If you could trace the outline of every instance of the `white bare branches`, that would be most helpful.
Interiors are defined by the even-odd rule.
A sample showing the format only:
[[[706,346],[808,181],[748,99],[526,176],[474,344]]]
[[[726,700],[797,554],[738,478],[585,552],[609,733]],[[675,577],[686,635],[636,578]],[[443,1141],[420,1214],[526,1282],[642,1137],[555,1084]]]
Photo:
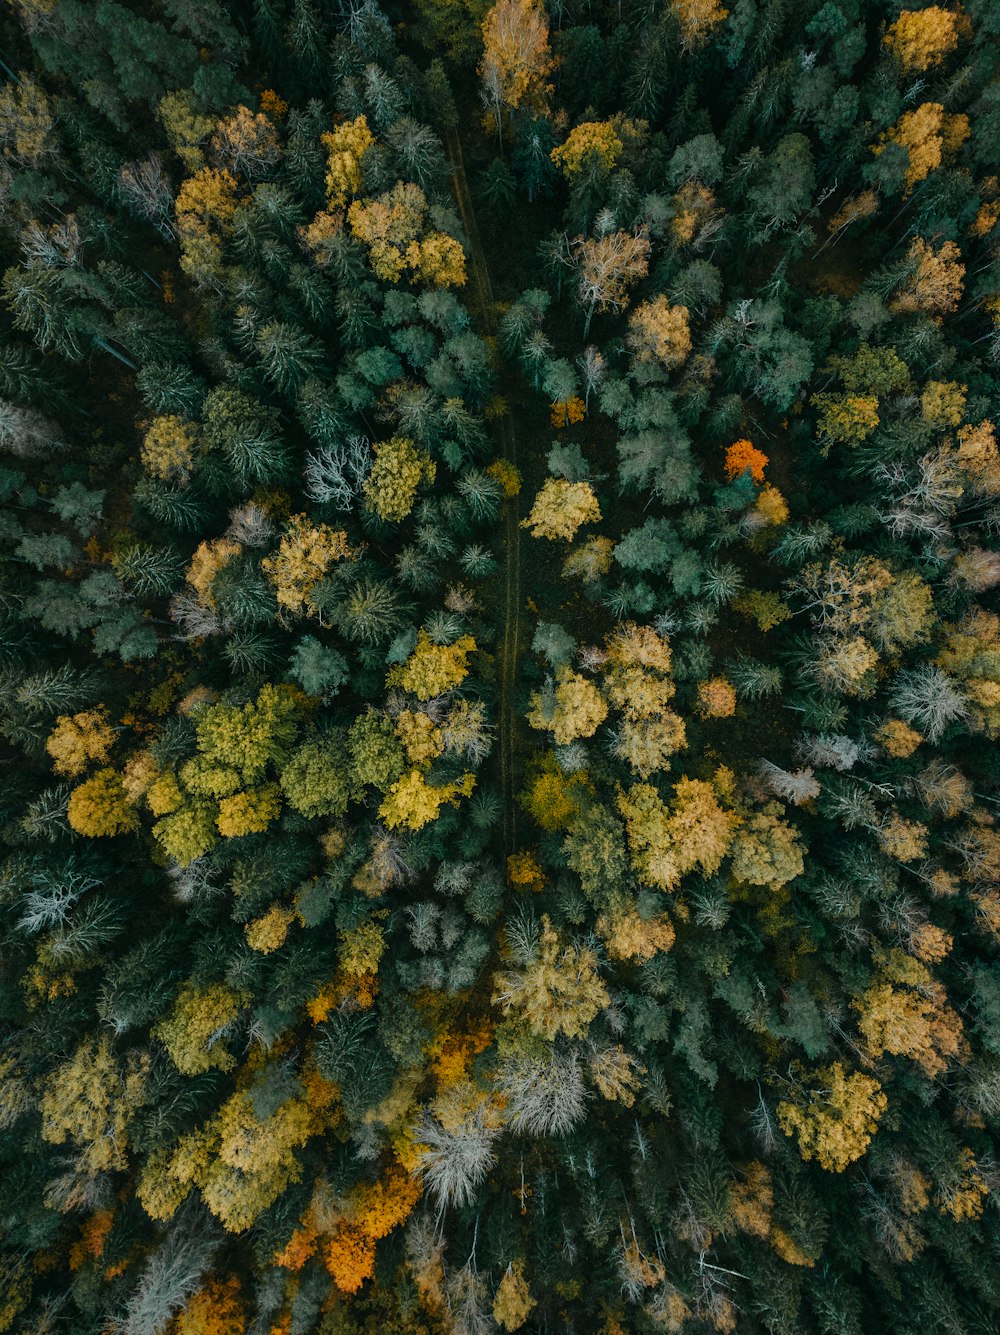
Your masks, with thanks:
[[[371,468],[373,456],[368,441],[361,436],[352,436],[344,443],[324,446],[308,455],[304,472],[305,490],[310,499],[320,504],[330,504],[338,509],[351,510]]]
[[[821,787],[811,767],[789,772],[765,759],[761,759],[758,769],[768,790],[782,800],[798,806],[820,795]]]
[[[443,1209],[451,1205],[464,1206],[472,1201],[475,1190],[484,1180],[495,1159],[493,1144],[500,1132],[499,1118],[488,1100],[467,1083],[455,1087],[431,1109],[426,1109],[417,1129],[416,1141],[423,1146],[417,1161],[417,1169]]]
[[[940,669],[931,665],[925,665],[898,675],[890,697],[891,705],[901,717],[920,731],[930,743],[938,741],[950,724],[966,718],[968,707],[967,699],[952,678]]]
[[[570,1131],[584,1117],[586,1094],[578,1053],[573,1051],[563,1054],[552,1052],[546,1060],[516,1057],[504,1062],[495,1081],[507,1100],[507,1122],[516,1133],[537,1136],[563,1135]]]

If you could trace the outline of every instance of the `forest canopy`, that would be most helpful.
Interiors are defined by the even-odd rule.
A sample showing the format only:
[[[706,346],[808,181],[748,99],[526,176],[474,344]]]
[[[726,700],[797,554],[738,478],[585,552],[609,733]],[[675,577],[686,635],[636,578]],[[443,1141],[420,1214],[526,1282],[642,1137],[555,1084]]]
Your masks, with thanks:
[[[991,0],[351,0],[8,0],[0,9],[0,1165],[0,1335],[657,1335],[986,1335],[1000,1328],[1000,10]]]

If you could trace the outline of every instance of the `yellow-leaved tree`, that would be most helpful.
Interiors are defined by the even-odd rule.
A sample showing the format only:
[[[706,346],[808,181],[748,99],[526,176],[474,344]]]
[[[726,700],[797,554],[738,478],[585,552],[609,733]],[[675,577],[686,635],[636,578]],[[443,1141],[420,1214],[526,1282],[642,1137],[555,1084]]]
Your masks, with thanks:
[[[225,1037],[247,1004],[247,996],[221,983],[202,986],[189,982],[182,989],[170,1010],[150,1032],[163,1043],[175,1066],[185,1075],[196,1075],[212,1069],[232,1070],[237,1062],[224,1043]]]
[[[244,105],[239,105],[233,113],[219,121],[211,142],[211,148],[215,159],[238,175],[250,180],[267,174],[279,162],[282,151],[277,131],[271,119],[263,113],[254,113]]]
[[[606,640],[606,665],[603,685],[608,704],[622,715],[614,734],[613,749],[642,780],[669,766],[669,757],[686,746],[685,722],[668,706],[676,690],[671,675],[672,657],[669,642],[651,627],[626,623],[617,628]]]
[[[469,772],[460,779],[439,787],[432,786],[419,770],[411,770],[393,784],[379,807],[379,817],[391,830],[403,825],[414,832],[436,818],[442,805],[447,802],[455,805],[461,796],[470,796],[475,786],[475,776]]]
[[[548,21],[542,0],[499,0],[485,15],[482,25],[484,48],[478,70],[482,83],[482,99],[491,110],[502,142],[502,115],[523,106],[538,112],[543,111],[549,87],[545,81],[553,66],[549,45]]]
[[[170,414],[155,417],[145,432],[141,448],[141,462],[151,475],[162,480],[185,483],[189,478],[194,459],[198,438],[196,425],[177,415]]]
[[[367,247],[369,262],[375,274],[383,281],[397,283],[405,276],[436,287],[462,286],[466,281],[465,258],[461,244],[451,236],[428,228],[429,206],[423,191],[415,183],[399,181],[392,189],[375,199],[357,199],[349,206],[348,219],[352,234]]]
[[[722,5],[721,0],[672,0],[672,8],[680,25],[683,48],[688,51],[696,49],[707,41],[716,27],[728,17],[729,11]]]
[[[907,255],[913,266],[912,275],[889,305],[893,313],[924,313],[932,315],[948,314],[957,309],[962,296],[965,273],[965,266],[961,262],[961,251],[955,242],[947,240],[936,251],[924,238],[918,237],[910,245]]]
[[[960,1059],[967,1054],[961,1018],[949,1004],[945,990],[921,961],[896,948],[879,954],[875,981],[852,1004],[859,1016],[858,1027],[872,1056],[879,1057],[885,1052],[912,1058],[931,1080],[946,1071],[950,1059]]]
[[[550,157],[568,179],[578,175],[589,162],[598,162],[605,172],[611,172],[625,147],[614,120],[582,122],[573,128],[564,143],[552,150]]]
[[[329,1124],[337,1089],[313,1072],[305,1073],[302,1091],[266,1111],[257,1105],[248,1089],[239,1089],[224,1102],[216,1115],[198,1128],[181,1137],[174,1148],[156,1152],[148,1160],[137,1187],[137,1195],[147,1213],[156,1220],[170,1219],[193,1186],[200,1189],[204,1203],[229,1232],[242,1232],[252,1226],[261,1212],[273,1203],[302,1170],[295,1152]]]
[[[731,862],[733,877],[750,885],[767,886],[777,890],[802,873],[804,868],[803,849],[796,829],[782,819],[782,809],[780,803],[772,802],[747,817],[736,833]]]
[[[969,117],[963,113],[946,113],[942,104],[926,102],[912,111],[903,112],[895,125],[886,135],[886,140],[907,149],[909,162],[905,178],[908,191],[941,165],[946,154],[955,154],[970,133]],[[874,152],[880,153],[885,145],[876,145]]]
[[[652,784],[637,784],[619,795],[616,805],[625,822],[630,856],[635,873],[641,884],[666,890],[674,889],[682,877],[698,867],[706,875],[713,875],[729,851],[739,822],[735,813],[722,807],[711,784],[684,777],[677,782],[669,809]]]
[[[44,1083],[40,1104],[43,1140],[58,1145],[70,1142],[78,1148],[80,1168],[89,1174],[126,1169],[127,1125],[140,1104],[151,1063],[148,1054],[132,1053],[122,1067],[113,1052],[110,1037],[105,1033],[98,1038],[88,1036],[80,1044],[73,1055],[53,1070]]]
[[[944,647],[936,661],[943,670],[960,682],[968,701],[968,724],[971,729],[993,739],[1000,737],[1000,617],[978,607],[951,629]]]
[[[634,232],[618,231],[608,232],[593,238],[578,237],[573,244],[573,257],[577,267],[579,300],[587,311],[583,337],[588,338],[593,312],[621,311],[629,304],[629,289],[648,272],[650,251],[648,229],[643,226]]]
[[[495,1294],[492,1310],[494,1319],[499,1326],[508,1331],[520,1330],[536,1305],[524,1276],[524,1260],[519,1260],[509,1263]]]
[[[797,1137],[800,1155],[806,1160],[814,1159],[827,1171],[841,1172],[865,1153],[888,1102],[877,1080],[859,1072],[847,1074],[842,1063],[834,1062],[830,1066],[813,1071],[801,1082],[793,1100],[782,1100],[777,1107],[778,1122],[784,1134]]]
[[[607,716],[607,706],[597,686],[564,664],[557,672],[554,684],[541,691],[532,693],[527,720],[533,728],[551,731],[557,745],[566,745],[575,740],[592,736]]]
[[[375,143],[375,139],[368,126],[366,116],[360,114],[355,120],[343,123],[320,137],[327,152],[326,188],[328,206],[332,209],[343,209],[350,199],[361,193],[363,184],[362,167],[364,156]]]
[[[468,674],[468,658],[476,649],[476,642],[471,635],[463,635],[451,644],[440,644],[432,642],[425,629],[421,629],[415,646],[404,663],[395,665],[387,672],[386,683],[387,687],[398,687],[414,695],[423,702],[452,690],[459,686]]]
[[[278,604],[294,613],[314,613],[310,597],[315,586],[334,563],[354,555],[348,543],[346,532],[334,530],[325,524],[313,524],[304,513],[290,517],[276,553],[261,562],[261,568],[274,586]]]
[[[244,1335],[247,1324],[247,1316],[241,1297],[240,1284],[234,1275],[224,1277],[214,1276],[190,1298],[171,1326],[171,1335]]]
[[[238,203],[236,178],[227,170],[204,167],[182,183],[175,202],[176,225],[181,249],[181,269],[198,286],[209,286],[218,282],[222,273],[224,240],[232,233],[233,219]]]
[[[552,1042],[560,1033],[570,1038],[583,1038],[592,1020],[610,1003],[610,997],[597,969],[597,956],[591,948],[563,943],[547,916],[542,917],[540,935],[516,968],[497,973],[494,977],[493,1001],[505,1015],[515,1014],[535,1034]]]
[[[549,477],[543,484],[526,519],[521,522],[521,527],[530,529],[534,537],[571,541],[582,524],[600,521],[601,514],[599,505],[590,483],[585,481],[574,482],[561,478]]]
[[[961,23],[959,13],[937,5],[932,5],[917,11],[904,10],[887,31],[884,40],[885,44],[907,73],[924,71],[941,63],[958,45]]]
[[[112,768],[103,768],[74,788],[70,795],[67,810],[67,817],[70,827],[77,833],[87,837],[112,837],[136,829],[137,822],[120,775]]]
[[[60,714],[46,742],[46,750],[53,760],[53,768],[59,774],[73,778],[77,777],[92,763],[102,763],[107,760],[115,739],[115,733],[110,724],[106,708],[101,706],[70,716]]]
[[[436,475],[436,466],[428,454],[417,449],[411,438],[394,437],[387,441],[373,444],[374,462],[363,488],[367,508],[387,522],[400,522],[410,514],[418,487],[422,482],[432,484]]]
[[[673,306],[665,296],[660,295],[636,307],[629,318],[627,342],[637,361],[648,363],[657,362],[669,369],[678,366],[687,359],[692,347],[687,307],[682,305]]]

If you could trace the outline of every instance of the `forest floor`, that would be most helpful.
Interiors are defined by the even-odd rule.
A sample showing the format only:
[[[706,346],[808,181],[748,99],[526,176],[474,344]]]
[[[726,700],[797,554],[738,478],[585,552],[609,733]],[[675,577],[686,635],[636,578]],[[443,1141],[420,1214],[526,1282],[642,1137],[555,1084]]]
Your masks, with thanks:
[[[522,590],[520,509],[518,496],[505,500],[503,553],[504,601],[499,657],[499,759],[503,805],[504,850],[507,857],[517,850],[515,790],[518,746],[517,741],[521,723],[516,688],[524,619],[524,600]],[[467,237],[471,271],[470,304],[480,324],[480,332],[494,344],[497,336],[496,308],[490,274],[481,240],[473,201],[466,174],[461,142],[457,129],[450,129],[445,140],[452,168],[453,188]],[[496,434],[500,456],[517,468],[517,432],[509,411],[492,422]]]

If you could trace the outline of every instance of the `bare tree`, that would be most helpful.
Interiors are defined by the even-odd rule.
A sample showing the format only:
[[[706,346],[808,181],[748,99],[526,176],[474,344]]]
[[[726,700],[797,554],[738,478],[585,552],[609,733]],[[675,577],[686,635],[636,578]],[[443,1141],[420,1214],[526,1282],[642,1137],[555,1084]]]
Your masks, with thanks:
[[[937,742],[950,724],[967,717],[968,701],[952,678],[938,668],[931,665],[924,665],[898,675],[890,696],[891,705],[903,719],[921,731],[929,742]]]
[[[629,303],[628,289],[648,272],[650,251],[648,228],[641,226],[635,232],[611,231],[592,239],[578,237],[573,244],[573,252],[578,274],[578,298],[587,311],[584,330],[584,340],[588,337],[593,311],[623,310]]]
[[[789,772],[763,758],[759,764],[759,771],[766,786],[770,792],[784,801],[800,805],[818,796],[821,791],[821,787],[810,768]]]
[[[431,1109],[426,1109],[417,1127],[416,1141],[422,1147],[417,1160],[417,1170],[435,1196],[442,1211],[450,1205],[463,1206],[471,1203],[476,1189],[483,1181],[495,1161],[494,1143],[501,1130],[498,1115],[487,1098],[467,1083],[455,1087]]]
[[[566,1134],[583,1118],[585,1110],[586,1093],[578,1054],[574,1051],[561,1054],[553,1051],[546,1060],[514,1057],[504,1062],[496,1077],[496,1083],[508,1101],[506,1112],[508,1123],[515,1132],[535,1136],[549,1136]]]
[[[265,547],[273,535],[274,527],[265,510],[253,502],[248,502],[230,511],[230,523],[224,536],[245,546],[256,547]]]
[[[373,456],[368,441],[359,436],[352,436],[346,442],[322,448],[308,455],[304,472],[306,494],[315,502],[330,504],[339,509],[348,510],[352,509],[371,468]]]
[[[0,449],[22,459],[44,459],[65,448],[65,441],[58,426],[42,414],[32,409],[21,407],[0,399]]]
[[[175,1215],[166,1237],[147,1262],[140,1280],[121,1317],[113,1323],[120,1335],[159,1335],[170,1319],[199,1287],[212,1262],[219,1240],[208,1227],[202,1206],[183,1208]]]
[[[174,232],[172,217],[174,192],[159,155],[153,152],[144,160],[125,164],[120,170],[116,185],[119,197],[137,214],[151,223],[164,238],[171,238]]]

